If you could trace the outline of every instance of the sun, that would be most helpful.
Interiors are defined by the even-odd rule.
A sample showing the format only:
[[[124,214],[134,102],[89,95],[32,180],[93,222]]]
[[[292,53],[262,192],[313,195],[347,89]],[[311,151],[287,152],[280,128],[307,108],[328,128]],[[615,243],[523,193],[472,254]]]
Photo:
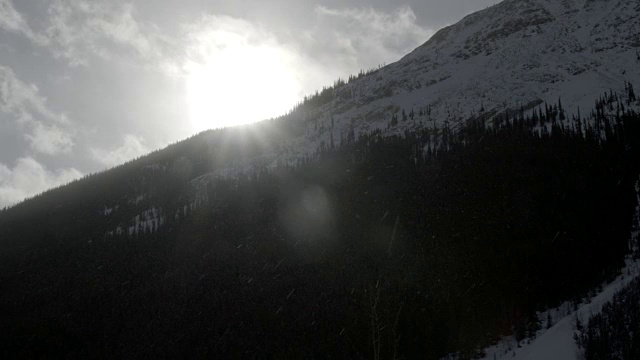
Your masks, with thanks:
[[[210,54],[200,62],[189,64],[186,88],[191,127],[196,131],[246,124],[282,115],[294,105],[299,95],[299,85],[287,55],[283,50],[266,45],[254,45],[240,44],[236,46],[228,46]]]

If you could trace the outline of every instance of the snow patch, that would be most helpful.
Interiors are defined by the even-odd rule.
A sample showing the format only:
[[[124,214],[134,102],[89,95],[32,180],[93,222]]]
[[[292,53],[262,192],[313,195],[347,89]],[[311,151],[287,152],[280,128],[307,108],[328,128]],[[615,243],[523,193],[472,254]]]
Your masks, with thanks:
[[[640,260],[634,260],[630,254],[625,260],[626,266],[622,269],[621,274],[613,281],[604,287],[600,293],[574,311],[570,303],[566,302],[556,310],[550,310],[554,324],[550,329],[539,331],[535,339],[526,339],[521,342],[521,347],[517,347],[517,342],[513,336],[505,337],[500,343],[485,350],[486,356],[482,359],[547,360],[581,360],[582,352],[578,348],[574,339],[576,319],[580,320],[585,325],[592,315],[600,313],[604,304],[611,301],[616,293],[620,291],[633,280],[640,275]],[[638,237],[640,230],[640,179],[635,186],[638,203],[635,216],[636,222],[631,235],[632,254],[638,253]],[[546,324],[548,312],[539,312],[538,316],[541,324]]]

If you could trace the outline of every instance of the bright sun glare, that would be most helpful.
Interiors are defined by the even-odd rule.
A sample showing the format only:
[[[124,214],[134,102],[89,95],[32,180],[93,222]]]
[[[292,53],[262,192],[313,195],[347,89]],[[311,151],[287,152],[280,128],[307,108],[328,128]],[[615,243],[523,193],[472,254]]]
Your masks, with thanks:
[[[188,104],[192,126],[196,132],[212,128],[226,127],[250,123],[281,115],[294,105],[298,97],[299,85],[283,51],[274,47],[242,44],[242,45],[227,47],[208,56],[203,63],[190,63],[187,84]]]

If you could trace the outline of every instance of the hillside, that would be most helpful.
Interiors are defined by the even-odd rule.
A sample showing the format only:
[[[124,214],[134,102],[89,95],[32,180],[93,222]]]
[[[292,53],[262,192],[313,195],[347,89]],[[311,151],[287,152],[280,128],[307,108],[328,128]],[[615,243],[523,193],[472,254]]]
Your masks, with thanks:
[[[70,357],[309,358],[438,358],[455,353],[462,359],[481,356],[485,347],[510,334],[518,342],[541,330],[540,314],[565,302],[577,303],[596,286],[618,277],[632,248],[630,238],[637,205],[636,186],[640,172],[640,100],[633,89],[640,77],[638,5],[631,1],[585,1],[507,0],[448,27],[398,62],[336,84],[311,97],[280,118],[236,128],[207,131],[126,164],[48,192],[0,212],[0,305],[2,310],[0,354],[5,358]]]
[[[378,129],[391,134],[397,134],[427,126],[432,121],[458,123],[480,113],[481,108],[485,113],[496,114],[511,110],[529,110],[543,103],[554,104],[561,98],[567,113],[577,114],[580,107],[584,110],[593,107],[593,101],[607,91],[624,92],[624,82],[640,78],[640,5],[634,0],[599,1],[583,0],[506,0],[497,5],[470,15],[456,24],[440,30],[426,43],[399,61],[341,86],[333,88],[321,97],[312,111],[293,112],[287,120],[301,125],[300,134],[286,139],[287,153],[274,152],[248,162],[248,166],[270,165],[281,159],[296,160],[314,153],[322,144],[339,143],[352,132],[357,135]],[[401,120],[392,126],[394,118]]]

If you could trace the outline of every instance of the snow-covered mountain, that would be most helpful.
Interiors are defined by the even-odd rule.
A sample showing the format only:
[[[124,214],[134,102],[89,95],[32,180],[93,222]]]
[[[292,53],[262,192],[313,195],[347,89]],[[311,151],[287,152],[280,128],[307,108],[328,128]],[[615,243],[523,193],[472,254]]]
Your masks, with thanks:
[[[228,178],[262,169],[275,169],[279,164],[293,163],[312,156],[323,146],[338,145],[348,137],[377,130],[388,136],[402,134],[409,130],[458,123],[481,113],[488,118],[509,110],[534,109],[547,103],[556,104],[560,98],[564,108],[569,114],[591,110],[596,99],[606,92],[625,93],[625,81],[637,82],[640,78],[640,2],[633,0],[506,0],[496,5],[470,15],[453,25],[442,29],[424,44],[397,62],[381,68],[330,89],[329,100],[318,106],[301,106],[279,119],[210,133],[204,136],[209,153],[198,156],[219,158],[221,154],[237,154],[219,161],[213,169],[188,180],[195,189],[205,189],[216,177]],[[127,225],[113,228],[110,233],[137,233],[146,229],[145,220],[163,225],[165,215],[160,212],[151,212],[154,202]],[[168,169],[183,167],[180,159],[173,162],[152,163],[154,176],[166,176]],[[180,213],[185,214],[204,200],[202,193],[183,202]],[[253,146],[259,150],[248,151]]]
[[[207,131],[107,171],[90,176],[0,211],[0,290],[2,310],[0,353],[7,357],[115,357],[306,358],[310,357],[359,358],[501,358],[534,359],[574,353],[572,318],[596,313],[617,287],[640,275],[637,245],[640,193],[640,100],[630,85],[640,86],[640,5],[637,0],[506,0],[441,31],[398,62],[337,84],[308,99],[281,118],[234,128]],[[593,296],[593,288],[608,283],[601,295]]]
[[[263,123],[265,130],[258,124],[244,126],[257,137],[253,141],[265,141],[278,145],[265,147],[259,154],[226,164],[206,176],[198,178],[195,183],[206,184],[210,178],[221,176],[225,177],[261,168],[273,168],[282,163],[292,163],[315,154],[322,146],[337,145],[350,137],[381,129],[385,135],[404,134],[407,130],[438,126],[446,122],[454,127],[458,123],[481,113],[487,118],[511,110],[532,110],[545,103],[556,104],[560,99],[568,115],[579,113],[579,109],[591,109],[595,101],[605,92],[624,93],[626,80],[632,83],[640,78],[640,3],[635,0],[505,0],[498,4],[465,17],[456,24],[443,28],[424,44],[398,61],[341,85],[331,88],[330,100],[317,107],[300,107],[279,119],[297,129],[293,133],[279,134]]]
[[[483,110],[487,114],[499,113],[509,109],[530,109],[544,102],[555,103],[560,99],[568,113],[577,113],[579,107],[589,109],[601,94],[610,90],[623,92],[625,82],[640,79],[640,2],[633,0],[506,0],[494,6],[467,16],[456,24],[442,29],[424,44],[397,62],[336,88],[334,99],[314,111],[298,111],[288,116],[290,121],[305,123],[304,135],[287,139],[288,154],[265,154],[260,163],[264,164],[283,157],[294,159],[314,153],[321,143],[329,144],[332,139],[337,144],[353,130],[354,134],[380,129],[389,134],[401,134],[406,130],[431,124],[429,120],[454,123],[466,119]],[[403,109],[407,115],[413,110],[414,115],[403,122]],[[389,126],[394,116],[401,120],[394,126]]]

